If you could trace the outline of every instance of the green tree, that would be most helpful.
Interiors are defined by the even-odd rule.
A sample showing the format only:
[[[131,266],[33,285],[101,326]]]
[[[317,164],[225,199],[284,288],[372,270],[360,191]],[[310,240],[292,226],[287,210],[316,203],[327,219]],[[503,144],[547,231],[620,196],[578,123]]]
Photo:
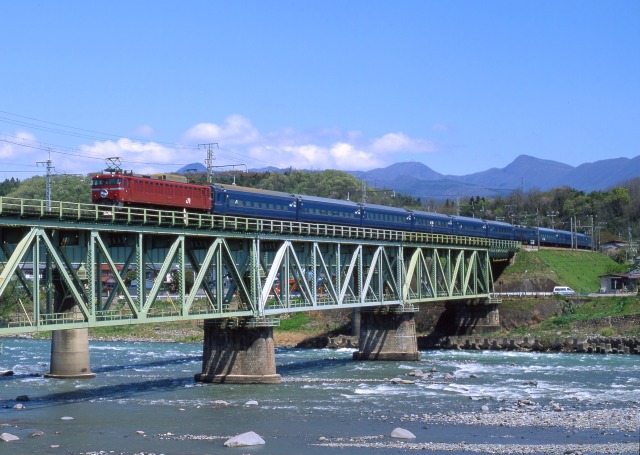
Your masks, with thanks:
[[[7,195],[12,191],[16,189],[20,186],[20,182],[19,180],[12,177],[11,179],[5,179],[4,182],[0,183],[0,196],[5,196]]]
[[[52,188],[52,200],[56,201],[86,203],[91,203],[91,188],[90,177],[86,177],[71,175],[51,176]],[[25,199],[36,199],[41,200],[45,199],[46,191],[46,178],[42,176],[37,176],[24,180],[19,187],[10,192],[7,196]]]

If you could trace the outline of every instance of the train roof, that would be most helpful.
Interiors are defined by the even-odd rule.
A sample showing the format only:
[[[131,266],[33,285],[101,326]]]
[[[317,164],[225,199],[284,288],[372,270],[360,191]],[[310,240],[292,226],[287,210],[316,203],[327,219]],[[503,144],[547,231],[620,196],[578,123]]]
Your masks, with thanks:
[[[463,216],[459,216],[455,215],[457,216],[452,216],[455,220],[459,220],[464,222],[479,223],[486,223],[486,221],[482,219],[478,218],[469,217]]]
[[[303,202],[308,201],[329,204],[336,204],[353,207],[357,207],[360,205],[355,202],[347,200],[341,200],[323,197],[314,196],[299,194],[294,195]]]
[[[419,211],[414,210],[413,212],[415,216],[423,217],[431,219],[441,219],[449,221],[452,220],[453,217],[450,215],[443,214],[435,212],[431,212]]]
[[[388,211],[397,212],[401,212],[404,214],[411,213],[411,211],[407,209],[403,208],[388,206],[375,204],[363,203],[361,205],[365,208],[365,212],[368,209],[384,210]]]
[[[243,192],[264,195],[272,196],[277,197],[284,197],[291,198],[295,196],[290,193],[270,190],[255,188],[241,186],[222,184],[217,184],[215,183],[210,186],[218,191],[231,192]]]
[[[145,179],[157,181],[161,181],[181,184],[182,185],[187,185],[201,187],[206,187],[208,186],[197,183],[192,183],[187,180],[187,178],[178,174],[151,174],[153,175],[145,174],[136,174],[126,171],[113,171],[115,172],[105,171],[101,174],[96,174],[91,177],[93,179],[121,178],[132,179]]]
[[[484,220],[488,223],[492,225],[498,225],[507,227],[519,227],[517,226],[513,226],[513,225],[509,223],[504,221],[490,220]]]

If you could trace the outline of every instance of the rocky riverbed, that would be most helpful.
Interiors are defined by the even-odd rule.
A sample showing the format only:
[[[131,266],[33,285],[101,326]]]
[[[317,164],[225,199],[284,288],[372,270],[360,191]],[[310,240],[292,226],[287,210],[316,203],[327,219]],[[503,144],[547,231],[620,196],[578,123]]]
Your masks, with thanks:
[[[527,337],[505,337],[454,336],[428,340],[417,337],[421,349],[451,349],[474,350],[494,350],[528,352],[555,352],[578,353],[618,354],[640,354],[640,338],[632,337],[617,337],[587,336],[564,338],[556,338],[552,340]],[[316,340],[316,344],[330,348],[358,348],[358,337],[340,335],[335,337],[327,337]]]

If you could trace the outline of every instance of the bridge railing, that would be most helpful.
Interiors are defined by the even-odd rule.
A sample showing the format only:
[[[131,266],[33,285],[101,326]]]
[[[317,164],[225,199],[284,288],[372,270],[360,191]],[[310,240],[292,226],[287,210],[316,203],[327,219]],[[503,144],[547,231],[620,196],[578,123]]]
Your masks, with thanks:
[[[237,217],[193,212],[162,210],[133,207],[122,207],[20,198],[0,197],[0,216],[15,216],[25,219],[57,220],[78,222],[189,228],[199,230],[212,230],[274,234],[291,234],[304,236],[358,239],[423,244],[431,243],[464,246],[481,247],[514,251],[521,245],[517,241],[424,232],[412,232],[360,227]]]

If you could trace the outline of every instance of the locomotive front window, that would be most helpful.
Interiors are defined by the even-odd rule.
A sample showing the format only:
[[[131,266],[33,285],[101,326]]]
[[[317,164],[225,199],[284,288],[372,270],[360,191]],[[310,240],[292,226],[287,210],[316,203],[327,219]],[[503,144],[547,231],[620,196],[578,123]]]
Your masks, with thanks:
[[[109,178],[105,179],[93,179],[92,184],[97,186],[106,185],[119,185],[122,183],[122,179],[118,178]]]

